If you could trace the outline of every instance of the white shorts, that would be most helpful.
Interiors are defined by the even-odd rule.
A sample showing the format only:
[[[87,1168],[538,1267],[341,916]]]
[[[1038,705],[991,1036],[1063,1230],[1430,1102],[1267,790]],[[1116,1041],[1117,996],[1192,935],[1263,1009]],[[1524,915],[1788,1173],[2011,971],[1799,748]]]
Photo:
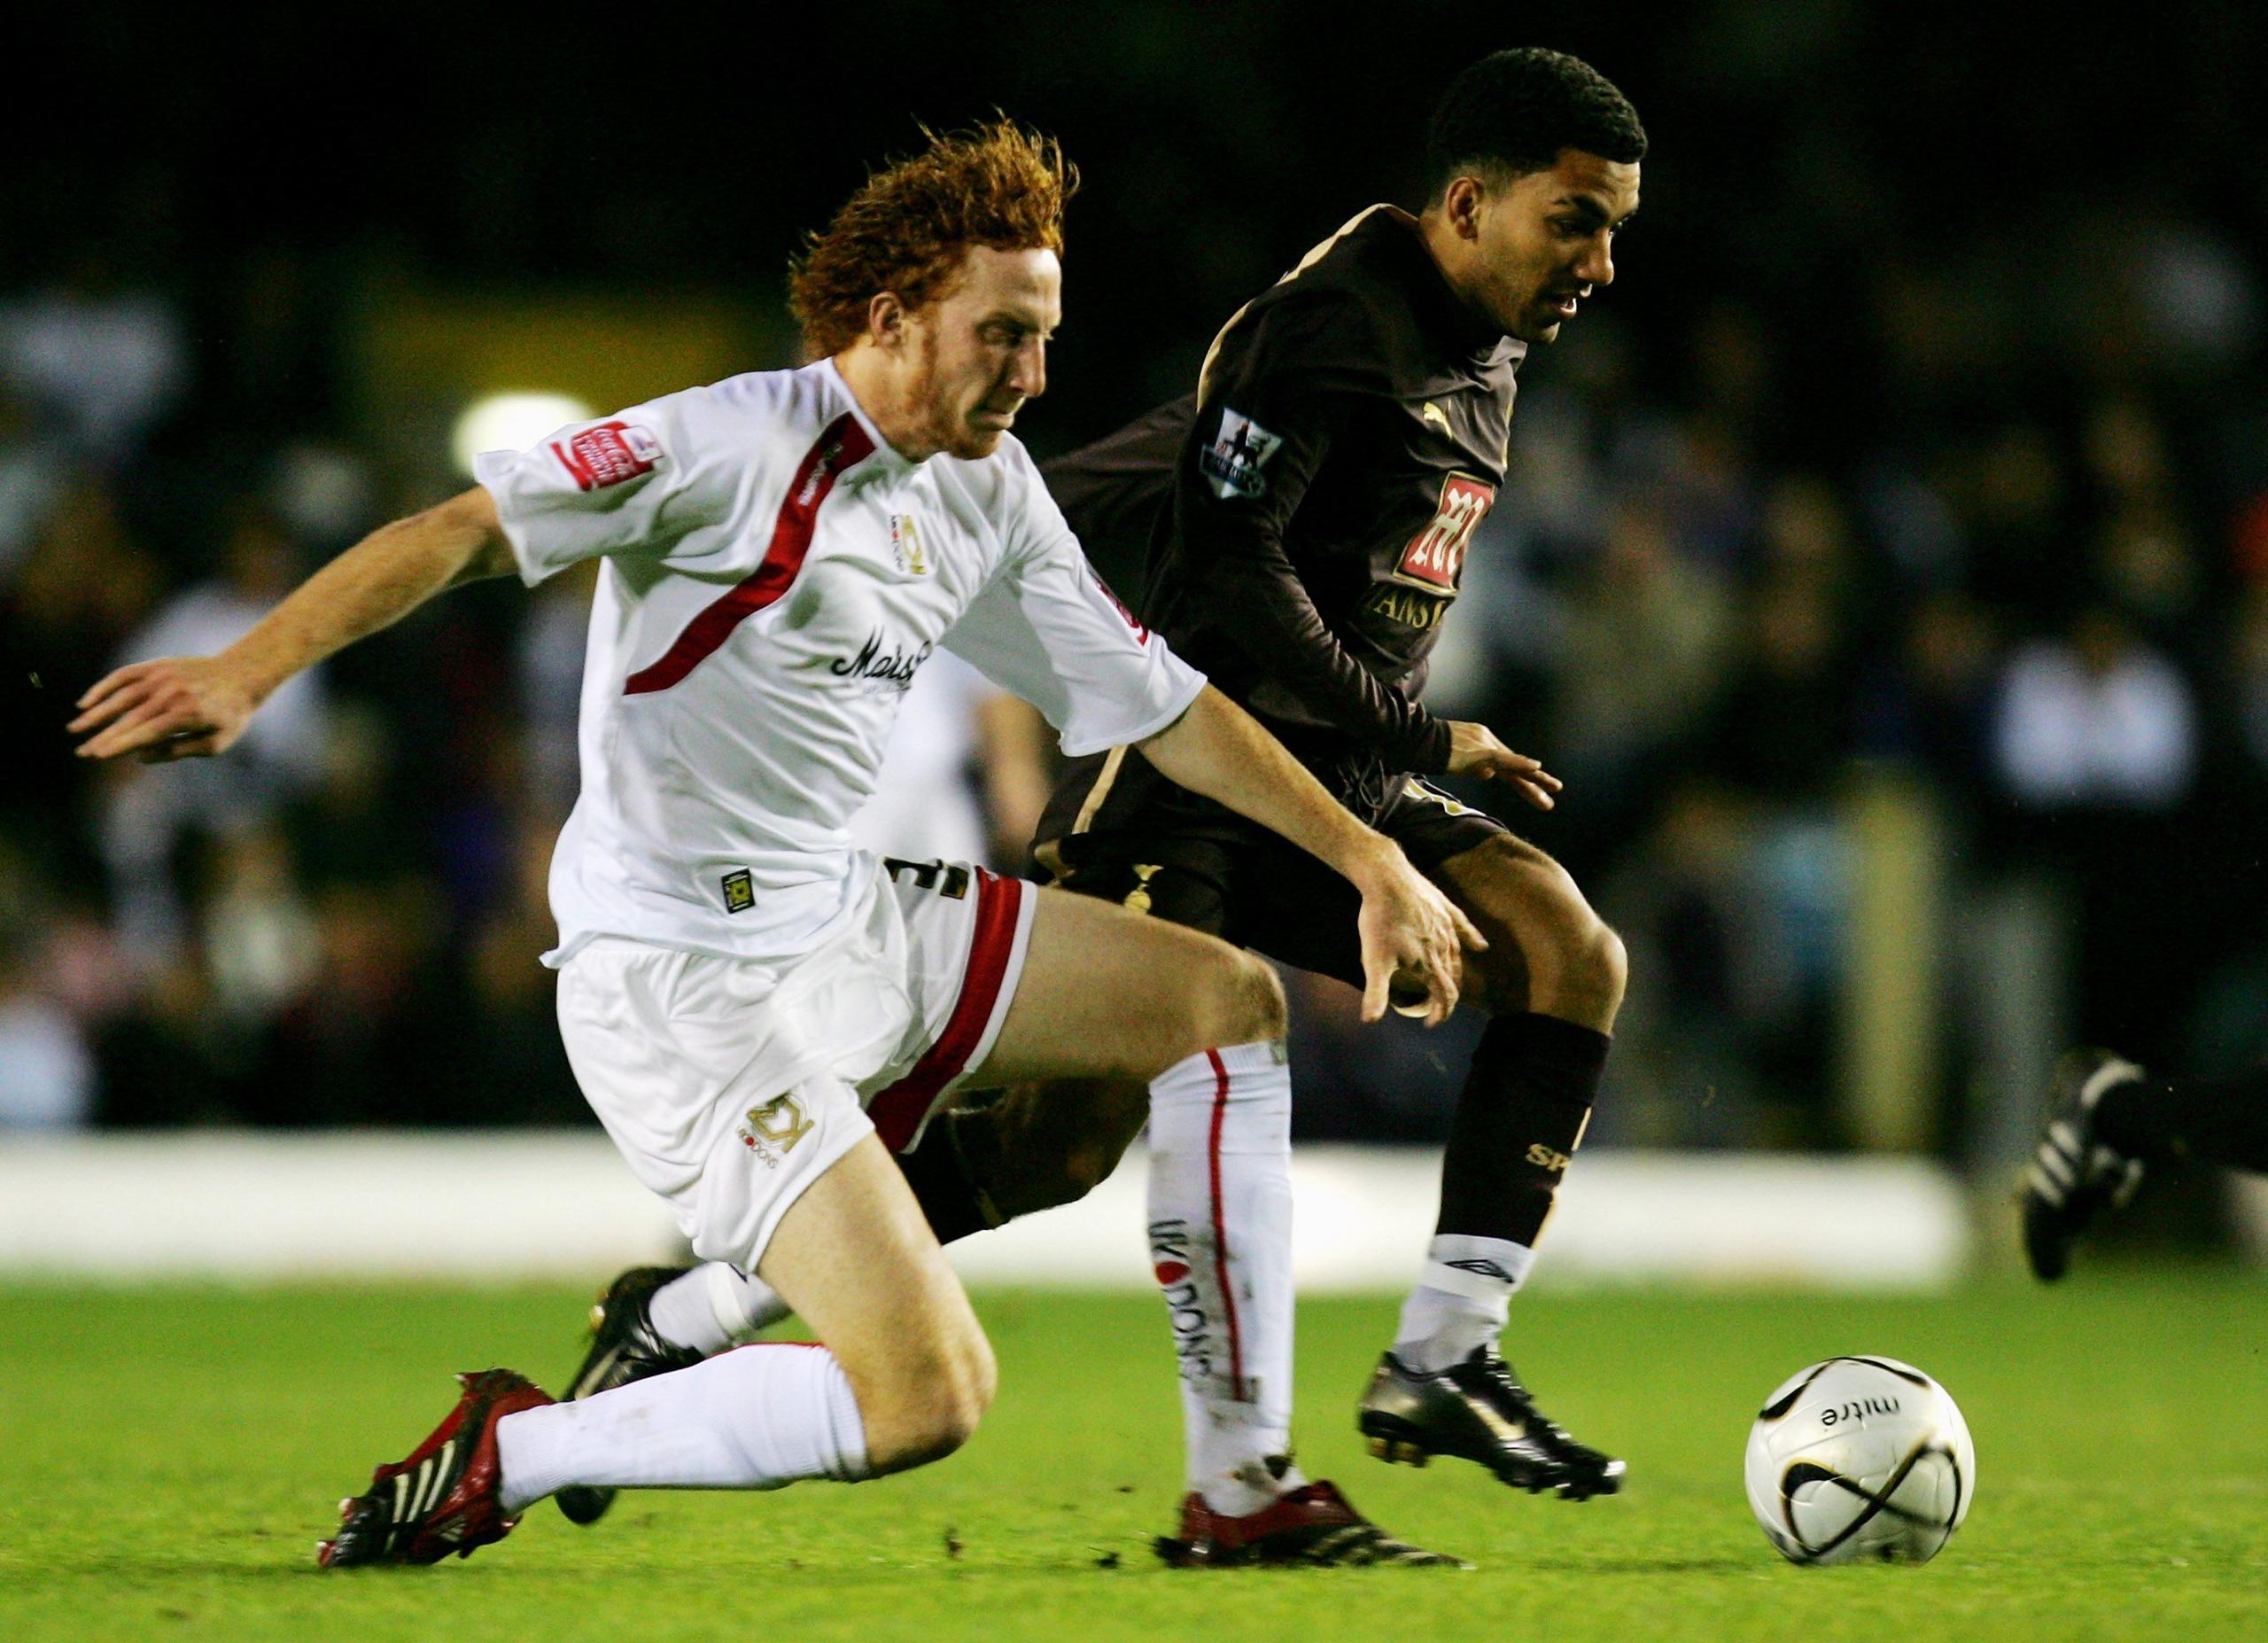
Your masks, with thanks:
[[[642,1183],[669,1202],[697,1255],[753,1270],[790,1203],[862,1137],[874,1133],[895,1152],[907,1149],[957,1084],[990,1052],[1021,977],[1037,899],[1034,886],[957,864],[904,864],[879,874],[844,931],[806,954],[772,962],[686,952],[612,937],[590,940],[560,969],[557,1003],[564,1044],[583,1093]]]

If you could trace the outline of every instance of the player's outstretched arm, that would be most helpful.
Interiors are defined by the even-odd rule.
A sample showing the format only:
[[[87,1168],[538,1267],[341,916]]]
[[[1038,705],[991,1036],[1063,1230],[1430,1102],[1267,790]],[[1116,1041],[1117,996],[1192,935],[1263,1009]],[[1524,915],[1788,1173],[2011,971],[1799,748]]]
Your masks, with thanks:
[[[1257,721],[1209,684],[1176,723],[1139,744],[1143,755],[1168,778],[1267,826],[1348,877],[1363,898],[1359,923],[1364,973],[1363,1020],[1383,1016],[1395,977],[1425,987],[1427,1024],[1437,1024],[1452,1012],[1458,997],[1463,951],[1487,945],[1468,918],[1412,867],[1395,843],[1360,822]]]
[[[211,658],[167,658],[128,666],[109,674],[81,697],[69,733],[85,737],[76,751],[82,758],[108,759],[135,752],[146,763],[220,753],[237,739],[252,714],[284,681],[346,645],[399,619],[439,591],[463,581],[510,573],[516,567],[489,492],[477,487],[440,505],[382,527],[324,566],[227,650]]]

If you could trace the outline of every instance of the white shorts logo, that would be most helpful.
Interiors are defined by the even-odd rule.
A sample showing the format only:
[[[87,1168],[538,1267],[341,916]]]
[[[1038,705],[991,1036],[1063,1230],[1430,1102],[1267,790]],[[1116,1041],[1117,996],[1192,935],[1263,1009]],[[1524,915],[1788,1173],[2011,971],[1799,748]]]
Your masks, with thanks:
[[[1216,494],[1224,500],[1233,496],[1256,498],[1265,493],[1266,481],[1261,469],[1281,444],[1281,437],[1271,433],[1234,409],[1223,408],[1220,430],[1212,444],[1200,453],[1200,467]]]

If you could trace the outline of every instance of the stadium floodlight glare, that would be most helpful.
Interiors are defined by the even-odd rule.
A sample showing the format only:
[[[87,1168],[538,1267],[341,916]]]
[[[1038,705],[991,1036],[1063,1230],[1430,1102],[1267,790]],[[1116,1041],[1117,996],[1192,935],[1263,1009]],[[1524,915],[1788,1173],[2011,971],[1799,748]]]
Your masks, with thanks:
[[[459,470],[470,476],[476,456],[492,450],[524,450],[563,424],[590,418],[594,414],[590,407],[571,395],[549,392],[519,391],[490,394],[470,402],[458,417],[451,437],[452,454]]]

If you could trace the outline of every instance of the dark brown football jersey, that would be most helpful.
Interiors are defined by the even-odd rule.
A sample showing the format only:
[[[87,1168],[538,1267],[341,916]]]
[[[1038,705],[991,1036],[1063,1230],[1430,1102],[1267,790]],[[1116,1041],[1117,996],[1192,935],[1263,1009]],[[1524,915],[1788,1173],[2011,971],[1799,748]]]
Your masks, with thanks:
[[[1466,551],[1504,476],[1517,366],[1526,352],[1455,296],[1408,213],[1381,205],[1364,211],[1230,320],[1208,353],[1197,393],[1045,467],[1049,486],[1091,552],[1142,537],[1142,616],[1173,648],[1318,767],[1366,756],[1391,769],[1435,774],[1447,767],[1449,730],[1418,703],[1441,620],[1458,592]]]

